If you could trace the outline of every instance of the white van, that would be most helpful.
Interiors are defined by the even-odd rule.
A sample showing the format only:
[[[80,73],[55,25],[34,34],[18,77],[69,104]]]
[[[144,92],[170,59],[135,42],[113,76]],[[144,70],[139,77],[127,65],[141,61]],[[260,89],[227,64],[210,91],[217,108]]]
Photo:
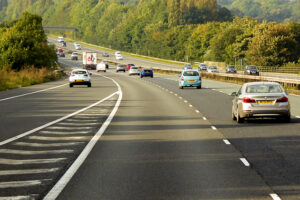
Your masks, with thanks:
[[[57,41],[60,42],[64,42],[64,37],[58,37]]]
[[[101,71],[106,72],[106,65],[108,65],[104,62],[101,62],[97,64],[96,69],[97,72]]]

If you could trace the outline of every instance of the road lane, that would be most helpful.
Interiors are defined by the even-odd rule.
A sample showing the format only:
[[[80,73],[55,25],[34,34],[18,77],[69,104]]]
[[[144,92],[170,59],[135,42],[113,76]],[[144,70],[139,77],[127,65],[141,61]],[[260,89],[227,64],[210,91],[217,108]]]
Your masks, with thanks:
[[[273,192],[266,186],[260,176],[253,170],[244,166],[240,160],[242,155],[231,146],[223,143],[224,136],[217,131],[213,129],[209,121],[202,119],[202,114],[197,112],[177,96],[137,78],[113,73],[105,73],[117,80],[123,89],[123,100],[117,113],[111,124],[85,162],[60,195],[58,199],[128,199],[132,200],[137,199],[248,199],[270,199],[269,194]]]
[[[214,124],[219,131],[244,155],[268,184],[271,185],[273,190],[277,192],[282,199],[299,199],[300,194],[299,192],[300,180],[298,175],[300,174],[300,152],[298,147],[300,136],[300,122],[299,118],[293,117],[291,123],[283,123],[278,120],[271,119],[259,120],[251,120],[247,121],[243,124],[238,124],[231,119],[231,115],[232,97],[228,95],[229,90],[235,89],[239,86],[213,81],[203,80],[203,89],[199,90],[191,88],[186,88],[183,90],[178,89],[178,84],[175,77],[161,75],[157,78],[147,80],[183,97],[205,116],[210,122]],[[293,113],[299,113],[299,104],[292,105]],[[295,103],[300,99],[295,96],[289,98],[294,98]],[[219,92],[224,90],[224,92]]]

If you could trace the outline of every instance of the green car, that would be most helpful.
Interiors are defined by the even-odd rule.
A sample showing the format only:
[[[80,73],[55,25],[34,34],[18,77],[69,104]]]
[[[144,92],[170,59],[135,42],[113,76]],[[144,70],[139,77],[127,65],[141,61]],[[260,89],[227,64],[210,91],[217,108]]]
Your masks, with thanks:
[[[179,88],[182,89],[185,87],[197,87],[197,89],[201,89],[202,83],[201,77],[200,73],[196,70],[184,70],[181,73],[180,77],[179,75]]]

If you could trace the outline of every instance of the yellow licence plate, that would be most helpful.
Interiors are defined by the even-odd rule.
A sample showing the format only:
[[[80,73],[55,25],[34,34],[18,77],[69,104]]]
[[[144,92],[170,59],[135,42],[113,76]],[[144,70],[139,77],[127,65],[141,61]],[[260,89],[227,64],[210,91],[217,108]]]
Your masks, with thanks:
[[[76,82],[83,82],[83,80],[76,80]]]
[[[194,80],[188,80],[188,82],[194,82]]]
[[[258,101],[259,104],[273,104],[275,102],[271,100],[261,100],[263,101]]]

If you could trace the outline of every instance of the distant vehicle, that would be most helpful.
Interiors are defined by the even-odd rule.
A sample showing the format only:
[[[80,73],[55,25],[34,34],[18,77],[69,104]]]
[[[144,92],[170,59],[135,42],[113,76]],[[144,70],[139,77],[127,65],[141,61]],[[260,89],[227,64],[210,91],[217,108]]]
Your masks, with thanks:
[[[123,60],[123,58],[121,54],[118,54],[114,57],[116,57],[116,60]]]
[[[197,87],[197,89],[201,89],[202,85],[202,79],[200,73],[196,70],[184,70],[181,73],[180,77],[179,75],[179,88],[182,89],[185,87]]]
[[[150,69],[145,68],[144,70],[143,68],[140,74],[140,77],[143,78],[144,77],[148,77],[146,76],[153,78],[153,71],[154,70]]]
[[[106,67],[107,63],[102,61],[101,62],[97,64],[96,69],[97,72],[101,71],[106,72]]]
[[[192,65],[190,64],[184,64],[183,70],[193,69]]]
[[[245,68],[244,74],[247,75],[259,75],[259,68],[258,70],[257,66],[253,65],[247,65]]]
[[[103,52],[102,55],[104,57],[109,57],[109,54],[107,52]]]
[[[97,53],[93,52],[83,52],[82,58],[83,60],[83,68],[86,69],[96,69],[97,61]]]
[[[136,66],[133,64],[128,64],[126,67],[127,72],[131,67]]]
[[[207,72],[214,73],[218,73],[219,71],[217,67],[218,66],[208,66],[207,68]]]
[[[76,52],[72,52],[71,56],[71,60],[78,60],[78,53]]]
[[[116,57],[118,55],[121,54],[120,51],[116,51],[115,54]]]
[[[68,46],[67,45],[66,42],[61,42],[61,46],[64,47]]]
[[[117,64],[116,71],[117,72],[121,71],[125,72],[126,70],[126,65],[120,64],[118,66]]]
[[[60,42],[64,42],[64,37],[58,37],[57,41]]]
[[[84,69],[73,69],[71,73],[69,79],[69,86],[72,87],[74,86],[72,85],[88,85],[86,86],[91,87],[91,80],[90,75],[88,71]]]
[[[203,63],[201,63],[200,65],[199,63],[198,70],[201,71],[207,71],[207,65]]]
[[[129,76],[134,75],[140,75],[140,71],[139,68],[134,66],[135,67],[131,67],[129,70]]]
[[[237,71],[235,67],[236,66],[231,65],[229,66],[227,66],[226,69],[226,73],[237,73]]]
[[[60,47],[59,49],[58,47],[57,52],[63,52],[63,51]]]
[[[250,83],[246,83],[242,86],[238,92],[231,93],[233,97],[234,96],[232,108],[232,119],[237,121],[239,123],[243,123],[245,118],[268,117],[277,117],[282,118],[286,121],[290,121],[290,106],[287,94],[284,90],[279,83],[269,82],[252,82]]]
[[[81,45],[77,43],[75,43],[74,46],[76,50],[81,50]]]
[[[58,56],[61,57],[65,57],[65,56],[64,52],[58,52]]]

